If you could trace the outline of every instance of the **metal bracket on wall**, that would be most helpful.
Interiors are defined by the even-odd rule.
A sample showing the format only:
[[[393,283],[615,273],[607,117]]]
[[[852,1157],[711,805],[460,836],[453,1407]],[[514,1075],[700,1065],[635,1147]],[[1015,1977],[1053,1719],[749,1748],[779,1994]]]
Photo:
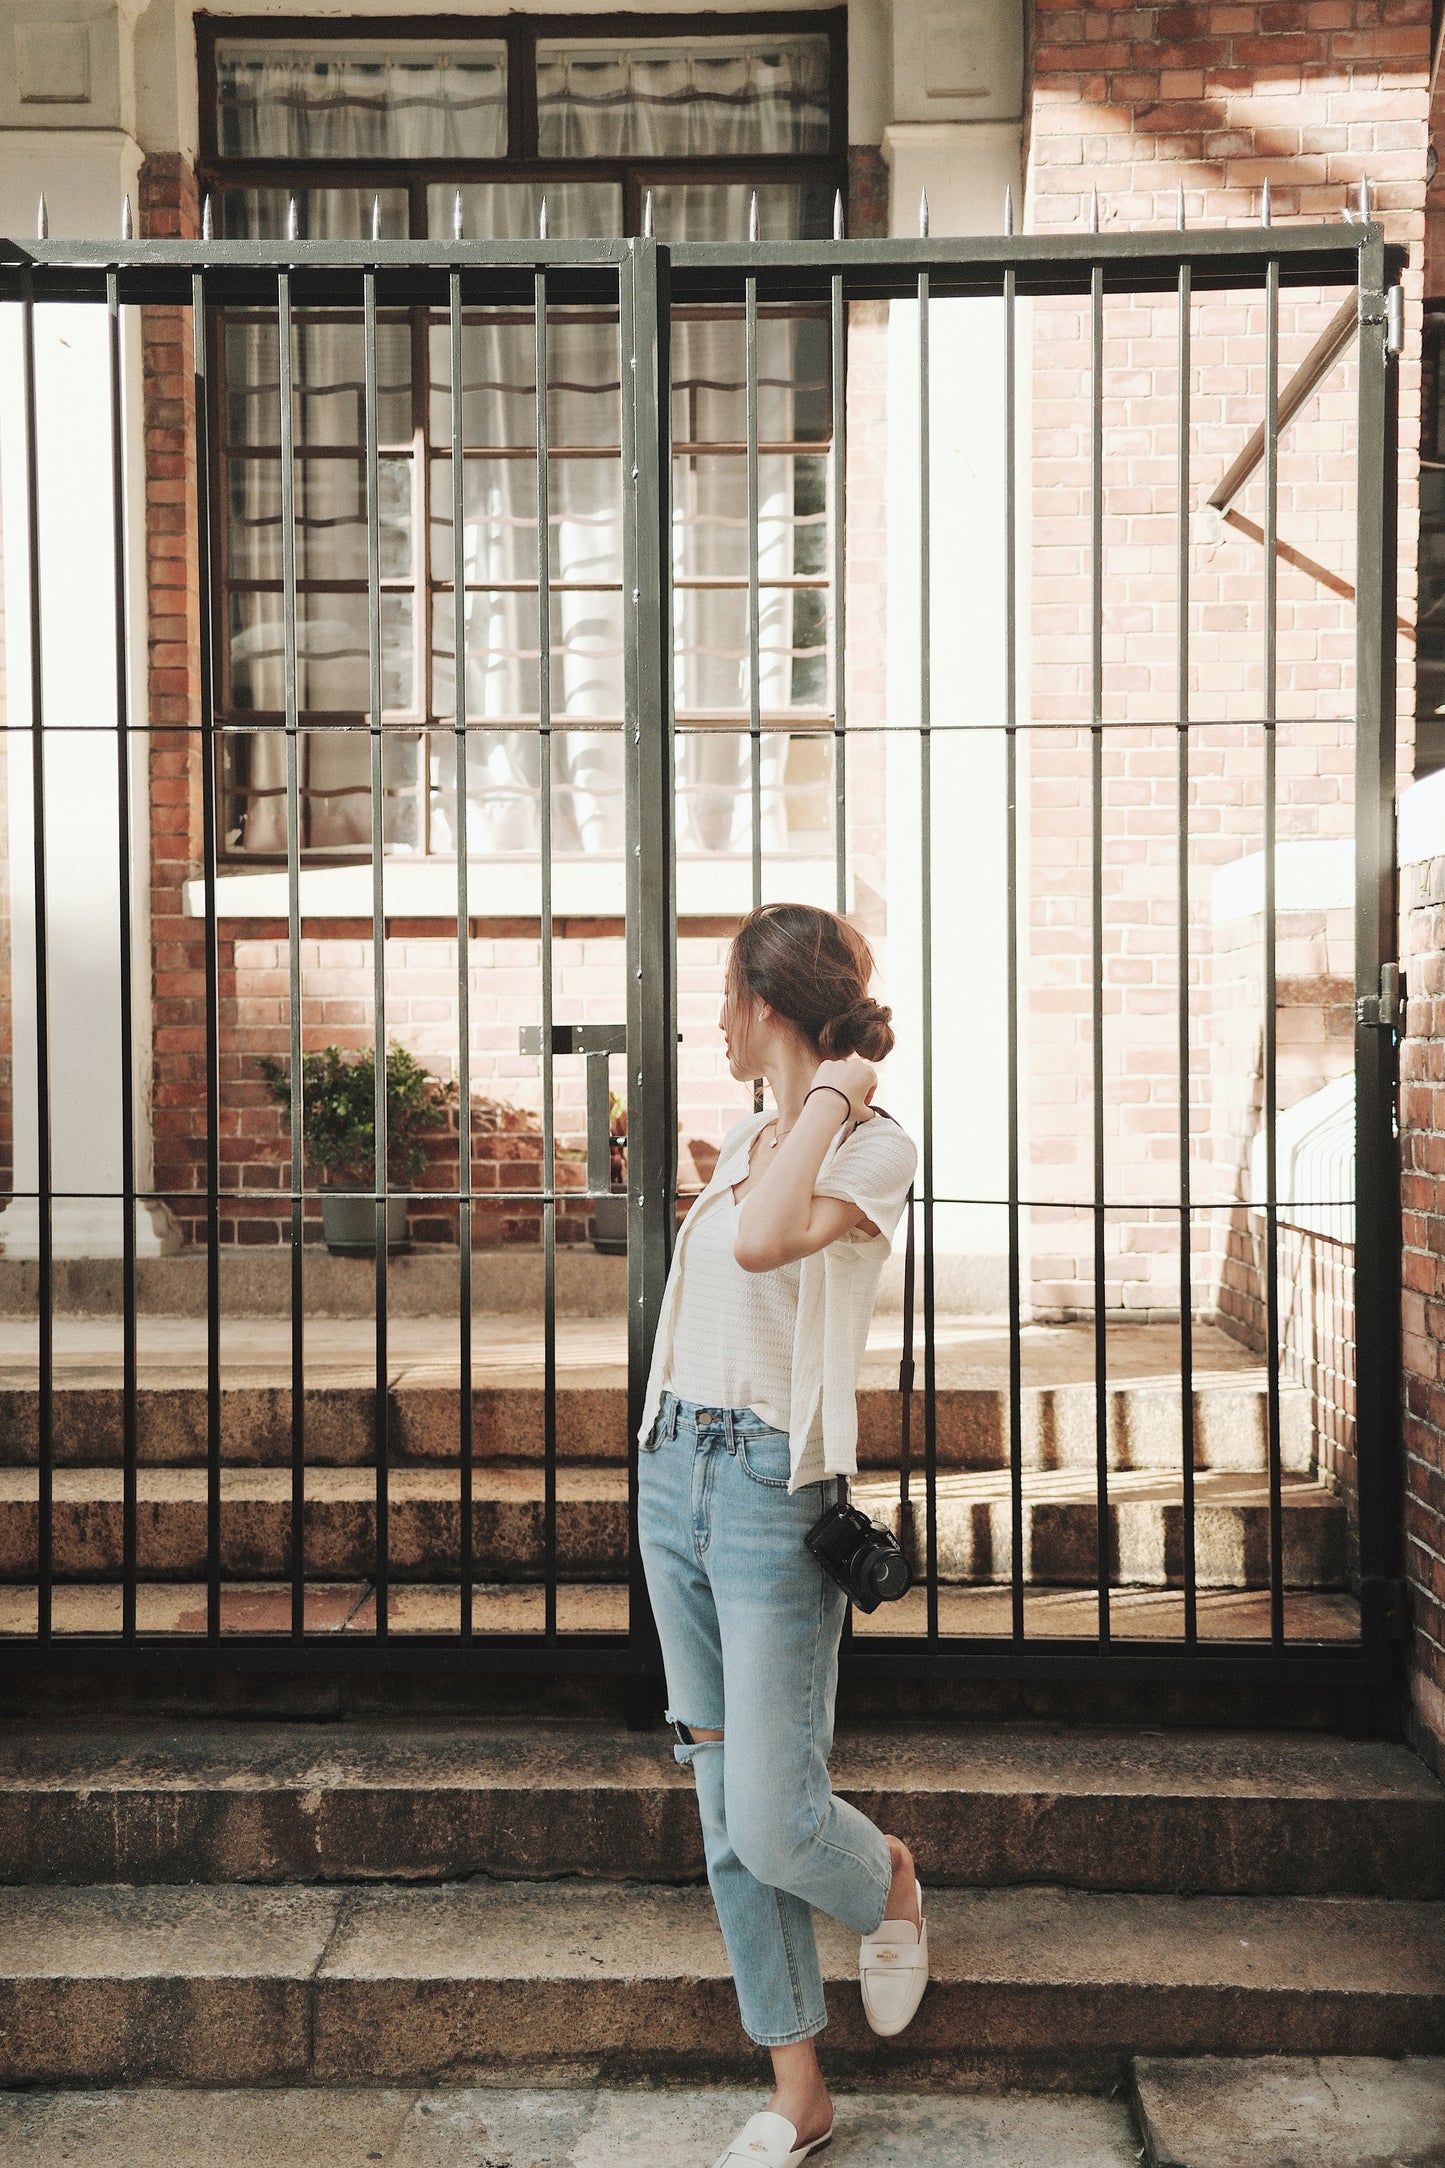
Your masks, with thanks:
[[[551,1049],[553,1055],[583,1055],[586,1060],[587,1185],[590,1192],[605,1192],[611,1187],[610,1112],[610,1056],[627,1052],[626,1025],[552,1024]],[[536,1025],[519,1028],[519,1053],[539,1057],[542,1051],[542,1026]]]

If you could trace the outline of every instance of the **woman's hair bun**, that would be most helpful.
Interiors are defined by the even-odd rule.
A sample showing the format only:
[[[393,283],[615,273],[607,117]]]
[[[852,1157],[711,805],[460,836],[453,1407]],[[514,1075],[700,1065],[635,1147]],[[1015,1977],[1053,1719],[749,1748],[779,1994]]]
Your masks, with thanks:
[[[894,1035],[891,1025],[892,1009],[866,996],[841,1014],[827,1021],[819,1036],[820,1050],[827,1059],[840,1059],[855,1052],[870,1062],[880,1061],[893,1049]]]
[[[825,1058],[836,1059],[856,1051],[870,1061],[880,1061],[892,1048],[891,1011],[867,996],[874,965],[866,938],[842,917],[812,905],[779,902],[758,907],[743,920],[728,956],[728,985],[732,996],[750,996],[766,1002],[778,1015],[793,1022]]]

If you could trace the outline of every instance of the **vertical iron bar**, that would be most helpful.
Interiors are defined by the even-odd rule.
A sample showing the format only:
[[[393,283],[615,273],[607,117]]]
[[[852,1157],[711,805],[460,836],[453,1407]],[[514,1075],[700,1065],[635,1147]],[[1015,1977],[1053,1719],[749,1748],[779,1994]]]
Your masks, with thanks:
[[[297,656],[291,281],[289,270],[278,271],[279,392],[287,854],[291,1187],[290,1335],[291,1339],[291,1639],[299,1643],[305,1636],[305,1401],[303,1241],[304,1237],[304,1112],[301,980],[299,717]]]
[[[200,729],[205,1030],[206,1328],[207,1639],[218,1643],[221,1630],[221,1566],[220,1218],[219,960],[216,891],[218,840],[214,657],[209,351],[204,272],[194,269],[191,282],[194,423],[196,434],[196,523],[198,651],[198,724]]]
[[[1018,1642],[1025,1632],[1024,1585],[1025,1568],[1022,1431],[1019,1005],[1018,938],[1019,879],[1018,733],[1017,728],[1016,269],[1011,263],[1004,273],[1004,597],[1006,772],[1006,877],[1008,1284],[1011,1633]]]
[[[1356,918],[1355,922],[1357,1127],[1354,1279],[1356,1463],[1361,1583],[1361,1630],[1366,1652],[1391,1686],[1398,1657],[1392,1637],[1390,1588],[1403,1572],[1403,1464],[1400,1331],[1401,1221],[1399,1152],[1395,1134],[1396,1044],[1392,1029],[1367,1023],[1360,1002],[1380,999],[1382,967],[1397,957],[1395,777],[1398,372],[1388,352],[1385,330],[1387,263],[1378,226],[1361,232],[1356,581]]]
[[[933,971],[931,662],[931,473],[929,337],[930,279],[926,270],[918,278],[920,767],[920,849],[923,1203],[924,1243],[923,1256],[926,1609],[928,1642],[936,1646],[939,1629],[939,1598],[937,1561],[936,1426],[935,1188],[933,1041]]]
[[[472,1292],[472,1142],[470,1100],[470,999],[469,814],[466,669],[466,603],[463,366],[460,269],[453,267],[449,274],[450,408],[454,645],[455,841],[457,864],[458,1135],[459,1167],[459,1512],[460,1636],[464,1645],[472,1641],[475,1581],[473,1481]]]
[[[375,1310],[373,1439],[375,1486],[375,1573],[377,1638],[385,1640],[389,1631],[389,1414],[387,1221],[389,1216],[388,1085],[385,988],[386,932],[384,888],[385,796],[380,580],[379,473],[376,283],[375,270],[363,271],[363,348],[367,542],[372,960],[374,1043],[374,1288]],[[428,537],[416,546],[430,547]]]
[[[629,1633],[639,1720],[662,1664],[637,1541],[637,1428],[640,1421],[652,1349],[671,1252],[676,1186],[677,1090],[676,873],[671,674],[669,311],[668,255],[653,239],[629,239],[621,278],[624,535],[628,1185]]]
[[[1176,562],[1177,940],[1178,1030],[1181,1439],[1184,1639],[1191,1650],[1197,1641],[1197,1581],[1194,1472],[1194,1393],[1193,1389],[1190,978],[1190,713],[1189,566],[1191,345],[1192,265],[1183,262],[1178,275],[1177,557]]]
[[[111,268],[106,276],[110,433],[117,784],[122,1258],[123,1397],[122,1636],[128,1640],[135,1636],[137,1595],[137,1475],[136,1202],[133,997],[129,641],[126,559],[126,487],[120,305],[117,273]]]
[[[542,1021],[542,1162],[544,1261],[544,1632],[549,1641],[557,1634],[557,1492],[556,1233],[553,933],[550,540],[547,289],[545,269],[539,265],[534,273],[534,323],[536,394],[536,493],[539,668],[538,682],[540,877],[539,923]]]
[[[1266,277],[1264,599],[1264,944],[1263,1089],[1265,1130],[1266,1242],[1266,1358],[1268,1447],[1270,1636],[1275,1649],[1284,1642],[1283,1533],[1279,1367],[1280,1348],[1277,1177],[1277,939],[1276,906],[1277,794],[1277,626],[1279,259],[1269,260]]]
[[[847,911],[846,634],[847,319],[842,274],[834,274],[831,281],[832,504],[833,508],[832,564],[832,599],[835,899],[835,910],[841,915]]]
[[[745,279],[745,389],[746,507],[748,546],[748,656],[751,909],[758,909],[762,900],[762,838],[760,654],[760,568],[758,442],[757,278],[750,276]],[[760,1112],[764,1100],[761,1078],[754,1080],[754,1108]]]
[[[1103,267],[1096,263],[1091,274],[1091,842],[1091,993],[1093,1188],[1094,1385],[1096,1448],[1098,1639],[1103,1648],[1109,1645],[1111,1540],[1108,1481],[1109,1465],[1104,1100],[1103,711]]]
[[[53,1181],[50,1091],[50,1046],[45,805],[44,688],[36,372],[34,273],[27,264],[21,274],[26,503],[26,525],[32,799],[36,1064],[38,1272],[38,1364],[37,1639],[46,1643],[52,1638],[54,1549],[53,1509],[54,1395]]]

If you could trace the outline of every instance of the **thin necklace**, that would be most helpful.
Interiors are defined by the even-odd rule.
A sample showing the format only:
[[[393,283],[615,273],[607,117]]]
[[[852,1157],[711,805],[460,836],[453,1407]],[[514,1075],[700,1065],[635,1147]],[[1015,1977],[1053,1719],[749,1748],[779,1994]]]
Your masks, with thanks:
[[[781,1132],[778,1127],[777,1117],[773,1117],[772,1124],[774,1133],[769,1142],[769,1148],[775,1150],[786,1135],[791,1133],[791,1126],[788,1132]]]

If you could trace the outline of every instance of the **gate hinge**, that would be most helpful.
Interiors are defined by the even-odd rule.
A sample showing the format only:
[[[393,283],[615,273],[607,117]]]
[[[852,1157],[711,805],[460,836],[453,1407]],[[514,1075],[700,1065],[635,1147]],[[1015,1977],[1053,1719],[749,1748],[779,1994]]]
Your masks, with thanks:
[[[1400,1032],[1403,1028],[1407,993],[1406,982],[1397,962],[1391,961],[1381,966],[1379,995],[1358,997],[1355,1006],[1357,1024]]]
[[[1407,1583],[1402,1577],[1362,1576],[1358,1585],[1358,1600],[1363,1614],[1377,1608],[1387,1624],[1390,1640],[1401,1645],[1408,1639],[1410,1628],[1410,1609]]]
[[[1361,333],[1368,327],[1384,329],[1384,354],[1395,358],[1402,352],[1404,343],[1404,297],[1402,284],[1396,283],[1380,292],[1360,291],[1358,310],[1358,327]]]

